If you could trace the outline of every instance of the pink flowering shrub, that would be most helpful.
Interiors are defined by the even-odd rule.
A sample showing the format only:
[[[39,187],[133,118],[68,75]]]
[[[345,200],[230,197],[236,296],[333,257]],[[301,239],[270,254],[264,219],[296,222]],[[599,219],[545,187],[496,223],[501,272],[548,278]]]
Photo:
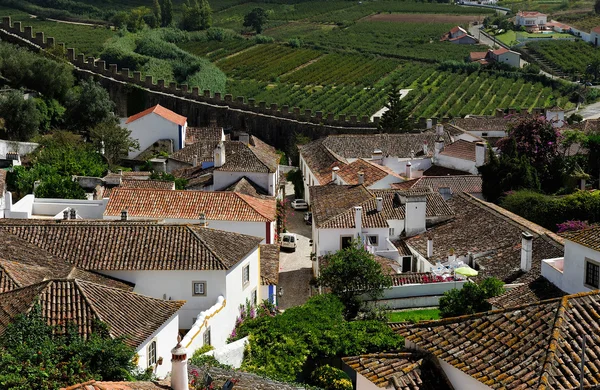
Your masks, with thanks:
[[[577,231],[585,229],[591,226],[586,222],[588,221],[572,220],[568,220],[568,221],[561,223],[557,224],[557,232],[560,233],[568,232],[573,231]]]

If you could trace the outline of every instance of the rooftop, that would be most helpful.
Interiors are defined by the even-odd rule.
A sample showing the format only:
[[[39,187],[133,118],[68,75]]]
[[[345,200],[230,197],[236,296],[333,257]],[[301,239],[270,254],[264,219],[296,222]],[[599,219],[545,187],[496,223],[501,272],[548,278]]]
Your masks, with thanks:
[[[61,388],[61,390],[171,390],[170,386],[163,385],[153,382],[144,381],[128,382],[112,382],[91,380],[86,382],[73,385],[65,388]]]
[[[575,243],[582,245],[596,251],[600,251],[600,227],[593,227],[582,230],[573,232],[562,234],[564,238]]]
[[[175,190],[175,182],[170,181],[152,180],[122,179],[120,186],[109,188],[105,188],[102,195],[103,198],[110,198],[112,193],[114,189],[118,188],[141,189],[150,189],[171,190]]]
[[[411,184],[410,188],[430,188],[436,192],[443,188],[448,188],[454,194],[463,192],[468,193],[482,193],[482,180],[480,175],[457,175],[455,176],[423,176],[420,178],[414,180]]]
[[[431,167],[427,169],[423,172],[423,176],[446,176],[467,175],[471,175],[469,172],[448,168],[441,166],[436,165],[432,165]]]
[[[547,15],[536,11],[519,11],[517,14],[518,16],[529,17],[545,16]]]
[[[250,222],[270,222],[276,220],[276,203],[275,198],[255,197],[235,192],[219,191],[221,192],[173,190],[126,189],[116,188],[112,193],[104,214],[109,217],[120,217],[122,210],[127,210],[129,218],[151,218],[197,220],[203,213],[208,220]]]
[[[511,122],[512,118],[498,117],[470,117],[466,118],[453,118],[448,124],[449,126],[453,126],[465,131],[478,131],[482,132],[501,131],[506,131],[509,123]]]
[[[440,154],[441,155],[466,160],[472,161],[476,161],[476,143],[460,139],[444,147]]]
[[[112,337],[125,337],[125,343],[136,348],[157,330],[182,307],[185,301],[169,301],[157,299],[76,279],[52,279],[8,292],[0,294],[0,335],[18,314],[27,314],[37,302],[41,307],[40,312],[49,325],[60,327],[56,331],[63,331],[62,327],[70,323],[75,325],[80,335],[86,337],[94,332],[94,320],[104,321],[109,327],[109,332]]]
[[[364,174],[364,185],[368,187],[385,178],[389,175],[395,177],[399,180],[401,180],[401,176],[397,174],[390,169],[386,167],[373,162],[362,159],[358,159],[353,162],[342,167],[338,172],[338,176],[343,180],[345,184],[349,184],[351,185],[358,184],[358,173],[361,172]]]
[[[207,127],[187,127],[186,132],[186,144],[193,144],[197,142],[210,140],[218,142],[220,140],[224,140],[224,132],[222,127],[211,126]]]
[[[52,222],[32,224],[6,223],[0,224],[0,232],[9,232],[47,251],[53,255],[86,270],[228,270],[256,249],[262,238],[200,227],[196,225],[173,225],[142,222],[129,222],[97,223],[91,222],[69,223],[58,223]]]
[[[280,249],[279,244],[260,244],[260,262],[261,280],[261,284],[266,285],[277,285],[279,276],[279,261]]]
[[[423,322],[397,330],[406,339],[451,365],[490,387],[496,389],[502,388],[571,389],[579,388],[581,345],[581,336],[586,335],[584,386],[589,389],[600,383],[600,371],[595,369],[600,342],[596,335],[600,320],[597,314],[600,303],[600,291],[593,291],[511,308],[436,321]]]
[[[237,181],[232,184],[223,191],[237,192],[243,194],[251,196],[256,197],[266,196],[268,194],[260,186],[250,179],[244,176]]]
[[[169,121],[180,126],[184,126],[187,122],[187,118],[176,113],[166,108],[159,105],[156,105],[145,110],[139,113],[129,117],[125,123],[128,124],[133,122],[152,113],[156,114]]]

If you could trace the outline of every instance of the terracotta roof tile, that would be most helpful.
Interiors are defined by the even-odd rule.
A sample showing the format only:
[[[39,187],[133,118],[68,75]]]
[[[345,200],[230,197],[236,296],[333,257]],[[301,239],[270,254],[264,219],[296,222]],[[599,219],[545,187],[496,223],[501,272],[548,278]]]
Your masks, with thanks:
[[[121,173],[115,172],[109,172],[104,178],[104,179],[109,178],[121,177],[122,179],[139,180],[148,180],[152,173],[148,171],[125,171]]]
[[[193,144],[197,142],[210,140],[215,142],[215,144],[224,138],[223,127],[187,127],[186,132],[186,144]]]
[[[61,388],[61,390],[171,390],[171,387],[166,385],[162,385],[158,383],[145,381],[127,382],[118,382],[98,381],[92,380],[90,381],[73,385],[66,388]]]
[[[476,161],[476,142],[470,142],[460,139],[444,147],[440,154],[446,156],[472,161]]]
[[[112,193],[114,189],[118,188],[139,189],[150,189],[171,190],[175,190],[175,182],[170,181],[152,180],[123,179],[118,187],[114,187],[104,188],[102,195],[103,198],[110,198]]]
[[[517,14],[518,16],[529,17],[545,16],[547,15],[536,11],[519,11]]]
[[[187,121],[187,118],[176,113],[159,105],[156,105],[145,110],[128,118],[126,124],[131,123],[149,114],[154,113],[169,121],[181,126],[185,125]]]
[[[194,370],[198,371],[200,377],[202,378],[207,369],[214,381],[216,389],[220,389],[227,380],[231,378],[239,379],[238,380],[234,387],[235,390],[303,390],[306,388],[299,384],[291,384],[280,382],[261,376],[241,371],[227,370],[221,368],[206,366],[201,368],[190,364],[188,366],[188,372]]]
[[[105,322],[109,327],[109,332],[112,337],[125,337],[125,343],[133,347],[137,347],[156,331],[173,315],[182,307],[185,301],[167,301],[153,298],[80,280],[51,279],[26,287],[0,294],[0,335],[17,314],[27,314],[36,302],[40,303],[42,315],[50,326],[64,327],[68,322],[74,324],[81,335],[87,338],[93,331],[93,321],[98,320]]]
[[[596,251],[600,251],[600,227],[593,227],[582,230],[563,234],[563,237],[568,240],[584,246]]]
[[[260,244],[260,259],[261,281],[261,285],[278,285],[279,269],[279,261],[280,249],[279,244]]]
[[[244,176],[225,189],[223,191],[229,191],[236,192],[247,195],[251,196],[256,197],[266,196],[267,194],[264,189],[250,179]]]
[[[437,193],[442,188],[449,188],[452,194],[463,192],[468,193],[482,193],[482,180],[480,175],[463,175],[461,176],[424,176],[420,178],[414,183],[413,188],[424,188],[422,187],[430,188]]]
[[[479,61],[485,59],[487,55],[487,52],[470,52],[469,56],[469,60],[472,62]]]
[[[506,131],[508,126],[515,119],[510,117],[469,117],[467,118],[455,118],[450,121],[449,126],[454,126],[462,130],[467,131],[489,132],[494,131]]]
[[[353,185],[358,184],[358,173],[361,172],[364,174],[364,185],[368,187],[385,178],[388,176],[392,176],[399,180],[403,179],[397,174],[387,167],[373,162],[362,159],[358,159],[353,162],[342,167],[338,172],[338,176],[347,184]]]
[[[600,370],[596,370],[597,352],[600,347],[597,335],[600,325],[600,320],[597,313],[600,306],[600,291],[587,292],[522,306],[466,316],[420,323],[397,330],[408,340],[493,389],[577,389],[580,376],[581,336],[586,335],[585,363],[584,382],[593,388],[600,382]]]
[[[130,189],[117,188],[113,191],[104,213],[105,216],[114,217],[120,216],[122,210],[127,210],[130,218],[188,219],[194,220],[199,218],[203,212],[208,220],[251,222],[268,222],[276,220],[276,202],[274,198],[263,197],[259,198],[240,193],[223,191],[219,192],[193,191]]]
[[[47,251],[53,255],[86,270],[227,270],[243,259],[259,245],[261,238],[191,225],[167,225],[143,222],[85,223],[53,223],[32,224],[6,223],[0,224],[0,231],[11,233]]]

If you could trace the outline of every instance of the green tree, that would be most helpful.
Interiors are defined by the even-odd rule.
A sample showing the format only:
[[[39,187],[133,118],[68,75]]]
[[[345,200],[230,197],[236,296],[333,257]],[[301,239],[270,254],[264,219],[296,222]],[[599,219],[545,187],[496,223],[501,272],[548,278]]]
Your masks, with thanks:
[[[294,187],[294,193],[295,198],[300,199],[304,199],[304,184],[301,170],[298,169],[291,171],[286,174],[286,180],[292,182]]]
[[[127,22],[127,27],[128,31],[133,32],[137,32],[142,30],[146,24],[145,21],[145,17],[150,14],[152,14],[152,12],[149,8],[145,7],[136,7],[130,11]]]
[[[196,31],[209,29],[212,23],[212,11],[207,0],[202,0],[199,4],[198,0],[186,0],[183,5],[183,13],[181,23],[181,28],[188,31]]]
[[[253,28],[257,34],[261,33],[265,24],[268,20],[268,16],[266,11],[262,8],[256,7],[249,13],[244,17],[244,21],[243,26]]]
[[[37,198],[75,199],[86,199],[86,194],[85,192],[78,182],[74,181],[69,177],[62,176],[57,173],[43,176],[39,186],[35,189],[34,193]]]
[[[440,315],[444,318],[464,315],[487,311],[493,307],[487,301],[487,299],[500,295],[504,292],[503,282],[495,278],[487,278],[480,283],[467,283],[463,285],[462,289],[453,289],[446,292],[439,302]]]
[[[113,168],[118,165],[121,159],[127,157],[128,153],[139,149],[139,142],[131,137],[131,131],[121,127],[116,122],[102,122],[90,131],[90,136],[96,150],[103,154],[108,162],[109,168]]]
[[[595,4],[594,5],[594,10],[596,14],[600,14],[600,0],[596,0]]]
[[[78,334],[75,327],[67,324],[66,328],[54,328],[46,324],[38,304],[27,315],[19,317],[7,327],[0,339],[0,383],[2,388],[19,390],[38,389],[56,389],[87,381],[92,379],[110,381],[132,380],[133,360],[136,351],[124,343],[123,338],[112,338],[105,324],[99,322],[93,323],[93,332],[85,339]]]
[[[114,114],[115,106],[108,93],[99,83],[91,79],[81,81],[80,85],[69,94],[66,105],[67,111],[67,119],[66,124],[69,129],[80,132],[86,133],[91,129],[101,123],[108,122],[116,122],[117,119]]]
[[[162,14],[160,2],[159,0],[154,0],[153,3],[152,11],[154,16],[155,21],[155,25],[152,27],[160,27],[162,23]]]
[[[19,141],[29,141],[38,131],[40,124],[40,114],[37,108],[35,100],[31,99],[24,100],[23,91],[17,90],[8,92],[5,96],[0,96],[0,117],[4,122],[4,130],[0,132],[3,133],[3,138]]]
[[[55,128],[59,127],[63,122],[63,120],[66,110],[57,100],[53,99],[39,98],[34,99],[40,118],[40,124],[39,128],[44,134]]]
[[[154,180],[175,182],[175,186],[176,190],[186,190],[187,180],[182,178],[178,178],[171,174],[163,172],[159,172],[153,171],[151,174],[150,179]]]
[[[391,88],[388,94],[388,102],[384,105],[388,110],[384,112],[378,124],[378,128],[386,132],[404,132],[412,130],[409,120],[408,121],[409,109],[405,102],[402,100],[400,90],[395,84]]]
[[[366,295],[373,300],[383,295],[383,290],[391,285],[391,280],[388,275],[384,275],[380,264],[374,260],[374,256],[365,250],[358,241],[354,241],[349,247],[342,249],[331,255],[327,255],[323,261],[327,262],[326,268],[322,270],[317,284],[329,289],[346,307],[345,315],[347,319],[352,319],[357,315],[362,303],[359,296]]]
[[[161,5],[161,13],[162,21],[161,26],[164,27],[168,27],[172,24],[173,20],[173,5],[172,0],[161,0],[160,7]]]

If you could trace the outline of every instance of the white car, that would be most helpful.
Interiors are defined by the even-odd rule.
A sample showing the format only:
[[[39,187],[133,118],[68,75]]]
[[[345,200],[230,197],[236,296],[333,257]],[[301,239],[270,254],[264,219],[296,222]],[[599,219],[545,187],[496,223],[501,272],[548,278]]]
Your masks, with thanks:
[[[296,199],[291,202],[291,207],[296,210],[306,210],[308,209],[308,205],[306,201],[302,199]]]
[[[297,246],[297,238],[296,234],[290,233],[283,233],[281,237],[280,247],[283,248],[290,249],[294,252]]]

